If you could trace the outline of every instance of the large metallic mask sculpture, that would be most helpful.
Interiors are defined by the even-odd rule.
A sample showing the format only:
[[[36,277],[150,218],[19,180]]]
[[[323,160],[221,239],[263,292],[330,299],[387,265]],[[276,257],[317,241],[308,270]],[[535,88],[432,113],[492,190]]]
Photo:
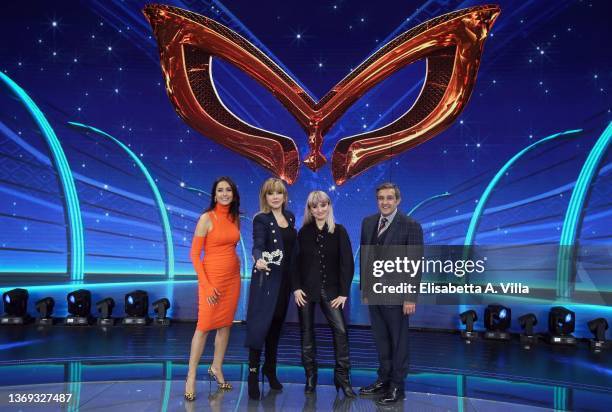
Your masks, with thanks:
[[[353,103],[370,89],[395,72],[421,58],[427,61],[426,79],[419,96],[411,108],[395,121],[381,128],[339,140],[332,154],[332,173],[336,183],[340,184],[371,167],[430,139],[450,126],[465,106],[474,87],[485,40],[500,10],[496,5],[485,5],[452,12],[426,22],[396,37],[372,55],[329,91],[320,101],[316,102],[274,62],[248,41],[235,32],[211,19],[179,8],[161,5],[148,5],[144,10],[158,41],[162,69],[168,94],[179,115],[191,126],[207,137],[257,162],[289,183],[295,182],[299,168],[299,155],[294,139],[254,127],[241,120],[222,103],[215,89],[212,67],[212,57],[219,57],[238,67],[273,93],[295,118],[307,133],[310,151],[303,163],[315,171],[327,162],[320,150],[324,136]]]

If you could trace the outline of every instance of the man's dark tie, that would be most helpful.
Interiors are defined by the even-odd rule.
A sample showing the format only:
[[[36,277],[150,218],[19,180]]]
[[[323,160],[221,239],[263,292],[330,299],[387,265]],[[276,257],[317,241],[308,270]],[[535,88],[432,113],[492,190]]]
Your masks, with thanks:
[[[380,222],[377,234],[377,237],[381,237],[380,236],[386,227],[387,225],[388,219],[384,217],[383,217]]]

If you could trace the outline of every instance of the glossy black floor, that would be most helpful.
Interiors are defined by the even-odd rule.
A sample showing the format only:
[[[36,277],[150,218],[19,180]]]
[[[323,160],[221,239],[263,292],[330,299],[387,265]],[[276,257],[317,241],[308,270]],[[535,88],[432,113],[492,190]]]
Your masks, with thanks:
[[[42,329],[33,326],[0,328],[0,410],[38,410],[44,404],[10,402],[10,393],[72,393],[76,396],[69,404],[45,403],[44,408],[63,410],[92,410],[112,408],[116,410],[201,410],[209,408],[219,410],[374,410],[374,402],[364,399],[349,401],[337,396],[332,383],[333,350],[329,330],[325,327],[317,328],[318,356],[321,365],[320,384],[317,398],[305,398],[302,393],[303,372],[300,366],[298,326],[287,324],[279,346],[279,378],[288,385],[282,393],[264,391],[265,397],[261,402],[248,402],[244,381],[247,374],[246,352],[242,345],[245,330],[243,325],[235,325],[226,357],[225,376],[234,383],[235,389],[229,393],[218,393],[204,381],[205,369],[211,358],[213,339],[209,339],[199,374],[198,399],[195,404],[184,403],[181,397],[190,341],[194,328],[193,323],[175,323],[170,327],[116,327],[105,330],[94,327],[83,328],[58,326]],[[610,351],[597,354],[590,351],[586,342],[574,347],[555,347],[542,343],[527,351],[516,341],[502,343],[480,340],[467,345],[454,332],[410,331],[411,370],[407,384],[407,399],[400,407],[409,410],[520,410],[544,408],[559,410],[609,410],[612,403],[612,355]],[[370,330],[366,328],[351,328],[349,332],[353,384],[356,388],[375,379],[376,355]]]

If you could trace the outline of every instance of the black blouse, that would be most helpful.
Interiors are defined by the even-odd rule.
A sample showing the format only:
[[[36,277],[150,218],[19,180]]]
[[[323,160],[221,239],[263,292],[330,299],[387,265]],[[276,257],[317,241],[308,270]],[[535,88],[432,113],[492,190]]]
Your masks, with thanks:
[[[306,300],[317,303],[321,299],[322,291],[328,300],[334,299],[338,296],[348,296],[354,273],[354,264],[350,240],[345,228],[336,223],[334,233],[329,233],[326,224],[321,231],[317,227],[315,222],[311,222],[300,229],[297,238],[297,243],[293,257],[291,274],[292,290],[302,289],[306,294]]]
[[[296,233],[294,228],[289,226],[285,228],[280,227],[281,236],[283,243],[283,253],[286,258],[284,258],[281,264],[283,274],[288,274],[290,267],[290,259],[294,246],[296,237]]]

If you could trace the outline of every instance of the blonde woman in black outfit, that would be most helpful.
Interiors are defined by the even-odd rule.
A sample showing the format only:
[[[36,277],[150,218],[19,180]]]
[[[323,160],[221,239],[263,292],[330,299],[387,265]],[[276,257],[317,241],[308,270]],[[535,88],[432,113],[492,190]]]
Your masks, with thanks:
[[[255,261],[251,280],[247,313],[247,331],[245,344],[249,349],[249,365],[248,388],[249,399],[260,399],[259,379],[260,361],[262,350],[265,345],[265,361],[261,371],[267,378],[272,389],[280,391],[283,387],[276,375],[278,345],[291,294],[289,274],[292,253],[296,237],[295,218],[292,212],[286,209],[288,198],[287,188],[279,178],[270,178],[264,182],[260,191],[260,212],[253,218],[253,245],[252,254]]]
[[[342,225],[335,223],[331,202],[328,195],[320,190],[309,193],[305,210],[303,225],[298,234],[296,248],[294,252],[291,274],[291,283],[295,301],[298,307],[301,332],[302,362],[305,369],[306,379],[305,394],[314,393],[317,381],[316,347],[314,329],[314,308],[318,303],[332,331],[336,362],[334,373],[334,383],[337,390],[342,389],[346,397],[356,396],[351,387],[348,339],[343,310],[349,293],[354,271],[354,265],[350,240],[346,230]]]

